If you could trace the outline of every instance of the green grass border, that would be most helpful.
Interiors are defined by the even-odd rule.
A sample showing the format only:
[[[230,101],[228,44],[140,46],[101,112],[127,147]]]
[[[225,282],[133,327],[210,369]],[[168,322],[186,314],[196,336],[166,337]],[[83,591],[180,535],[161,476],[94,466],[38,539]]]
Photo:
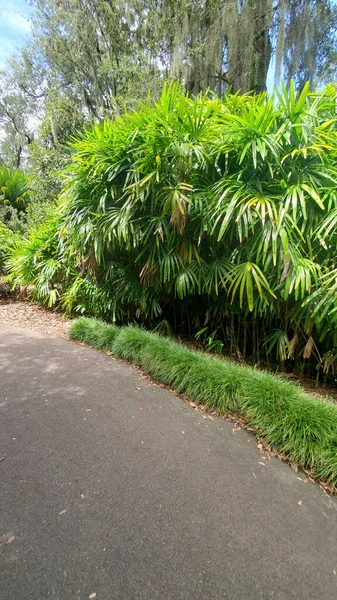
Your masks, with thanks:
[[[325,482],[336,491],[337,487],[337,407],[327,402],[311,397],[294,384],[269,373],[233,363],[227,360],[216,358],[199,351],[193,350],[170,339],[135,326],[117,327],[92,318],[80,318],[71,324],[68,337],[73,340],[79,340],[101,350],[108,351],[119,358],[128,360],[145,370],[158,381],[169,386],[179,393],[188,396],[191,400],[208,408],[242,417],[271,448],[299,466],[309,471],[318,479]]]

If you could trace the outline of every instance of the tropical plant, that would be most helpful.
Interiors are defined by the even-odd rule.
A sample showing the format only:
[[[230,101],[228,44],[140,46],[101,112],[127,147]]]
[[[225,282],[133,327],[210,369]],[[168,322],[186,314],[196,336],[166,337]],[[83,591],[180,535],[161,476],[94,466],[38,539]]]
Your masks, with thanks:
[[[68,311],[86,313],[119,322],[137,321],[153,327],[165,321],[175,334],[192,337],[208,326],[210,343],[237,357],[281,363],[282,368],[306,366],[307,372],[333,373],[337,349],[336,318],[337,273],[335,269],[337,209],[336,178],[336,88],[330,84],[320,93],[310,92],[307,84],[298,95],[292,82],[288,91],[284,86],[272,96],[265,94],[228,95],[221,100],[209,93],[192,99],[175,85],[165,88],[158,103],[149,101],[134,111],[85,131],[72,142],[72,161],[64,175],[64,186],[56,217],[46,226],[31,235],[28,241],[18,245],[12,253],[9,266],[13,283],[34,283],[38,299],[51,303],[57,302]]]
[[[0,273],[1,273],[9,251],[14,244],[19,241],[20,237],[7,227],[0,221]]]
[[[24,173],[19,169],[12,169],[4,166],[0,166],[0,204],[6,207],[11,207],[15,209],[19,212],[25,210],[29,201],[29,194],[26,179]]]

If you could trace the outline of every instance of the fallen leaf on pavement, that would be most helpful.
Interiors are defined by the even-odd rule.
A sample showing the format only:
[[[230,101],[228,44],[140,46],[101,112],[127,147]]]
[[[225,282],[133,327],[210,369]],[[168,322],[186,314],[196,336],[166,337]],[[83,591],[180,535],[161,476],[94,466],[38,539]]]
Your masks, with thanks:
[[[298,505],[302,506],[303,503],[301,499],[298,503]]]
[[[89,598],[90,600],[96,598],[97,594],[95,592],[91,594],[90,593]]]
[[[5,542],[6,545],[8,545],[13,542],[16,537],[17,536],[12,535],[14,536],[12,536],[8,539]]]

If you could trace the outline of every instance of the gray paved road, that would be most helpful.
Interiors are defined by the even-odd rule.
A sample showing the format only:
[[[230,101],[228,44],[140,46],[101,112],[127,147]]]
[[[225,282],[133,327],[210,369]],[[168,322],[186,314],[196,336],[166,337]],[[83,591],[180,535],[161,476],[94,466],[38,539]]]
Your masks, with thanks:
[[[232,430],[232,425],[220,419],[204,419],[200,412],[162,388],[154,387],[133,368],[88,348],[44,335],[0,325],[0,458],[7,453],[0,465],[1,496],[0,525],[1,598],[5,600],[86,599],[96,592],[96,600],[136,600],[225,599],[235,600],[278,599],[310,600],[337,598],[337,500],[325,497],[317,485],[300,481],[290,467],[276,459],[261,458],[254,438],[245,432]]]

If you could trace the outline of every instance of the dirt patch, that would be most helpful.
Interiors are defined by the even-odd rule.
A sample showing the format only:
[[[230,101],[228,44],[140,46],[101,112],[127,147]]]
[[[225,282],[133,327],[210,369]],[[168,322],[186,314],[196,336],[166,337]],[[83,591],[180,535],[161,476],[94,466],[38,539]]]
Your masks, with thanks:
[[[17,301],[13,299],[0,299],[0,323],[3,323],[23,328],[27,328],[36,331],[49,334],[60,337],[67,338],[67,334],[71,320],[60,313],[27,302]]]

